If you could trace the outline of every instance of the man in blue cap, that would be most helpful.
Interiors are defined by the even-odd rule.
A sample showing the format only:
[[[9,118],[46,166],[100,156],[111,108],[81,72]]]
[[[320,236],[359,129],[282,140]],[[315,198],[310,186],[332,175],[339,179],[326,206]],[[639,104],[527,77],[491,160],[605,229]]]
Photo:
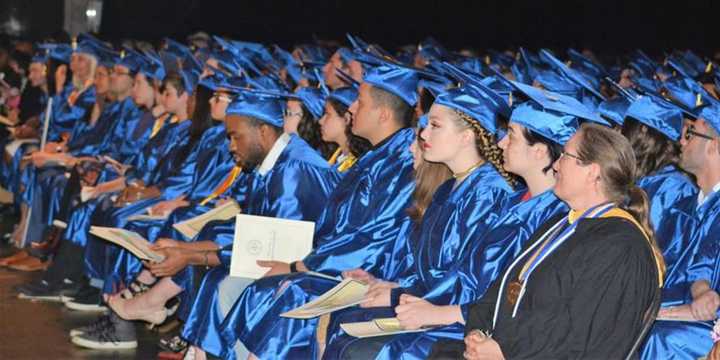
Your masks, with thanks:
[[[335,178],[329,165],[302,138],[282,133],[282,99],[277,97],[245,92],[227,108],[226,130],[230,140],[230,149],[238,165],[251,175],[249,197],[243,208],[243,213],[252,215],[311,221],[316,220],[323,210],[327,196],[334,187]],[[190,319],[198,318],[205,319],[203,315],[216,309],[212,296],[205,291],[215,293],[219,283],[229,283],[231,287],[242,287],[252,281],[251,279],[230,278],[228,274],[230,254],[234,230],[234,221],[209,225],[199,233],[194,242],[180,247],[164,247],[157,250],[166,256],[164,261],[147,265],[153,274],[163,278],[145,294],[129,300],[116,296],[111,296],[108,303],[117,316],[126,320],[144,320],[154,323],[163,321],[155,316],[159,313],[165,314],[164,302],[184,290],[171,277],[188,265],[218,266],[206,278],[191,310]],[[137,346],[134,331],[123,322],[115,321],[105,328],[104,332],[79,334],[73,338],[73,343],[85,347],[100,349],[112,349]],[[109,341],[114,336],[117,341]]]
[[[230,303],[220,305],[230,312],[223,323],[222,340],[214,337],[190,337],[192,343],[215,355],[230,351],[232,346],[238,357],[246,356],[250,351],[261,358],[271,356],[264,353],[266,337],[261,336],[272,328],[281,330],[272,336],[285,339],[293,339],[294,325],[313,327],[316,322],[291,323],[291,319],[279,318],[278,314],[291,309],[331,288],[336,282],[300,273],[308,270],[337,275],[346,270],[360,268],[372,274],[380,275],[402,223],[408,215],[405,210],[410,206],[414,186],[411,155],[408,149],[414,137],[410,128],[414,113],[413,107],[417,100],[418,74],[413,70],[384,63],[369,72],[360,87],[358,98],[349,110],[353,116],[352,133],[370,141],[373,146],[345,175],[331,196],[327,208],[316,225],[315,248],[303,260],[289,264],[275,261],[261,263],[271,268],[264,278],[257,280],[243,292],[230,311]],[[288,343],[280,348],[268,351],[282,351],[274,356],[290,357],[306,356],[305,340],[300,338],[297,344]],[[286,280],[299,291],[277,292],[278,286]],[[292,294],[303,294],[298,298]]]
[[[686,233],[687,240],[683,254],[670,271],[682,270],[682,281],[676,281],[673,287],[663,289],[662,304],[657,318],[661,319],[685,321],[669,321],[657,320],[649,335],[641,354],[642,359],[679,358],[698,358],[707,355],[713,345],[712,333],[713,321],[718,317],[717,312],[720,307],[720,275],[720,268],[717,261],[720,255],[716,233],[720,230],[720,106],[714,103],[700,110],[697,121],[687,122],[680,141],[682,151],[681,164],[684,170],[694,175],[700,189],[691,222],[683,228],[694,230]]]

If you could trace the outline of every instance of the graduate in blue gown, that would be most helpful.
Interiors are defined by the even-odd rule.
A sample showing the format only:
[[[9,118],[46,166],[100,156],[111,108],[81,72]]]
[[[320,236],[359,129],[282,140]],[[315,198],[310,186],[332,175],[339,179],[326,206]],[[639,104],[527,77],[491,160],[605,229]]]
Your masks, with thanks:
[[[317,223],[314,249],[303,261],[292,264],[265,261],[263,265],[271,268],[266,277],[255,282],[246,292],[251,293],[258,291],[262,297],[272,296],[277,286],[288,277],[303,281],[303,274],[281,275],[289,272],[309,269],[337,274],[346,269],[361,267],[379,275],[401,225],[407,218],[405,211],[409,205],[414,185],[412,178],[412,156],[406,151],[413,138],[413,131],[403,127],[408,126],[413,114],[411,105],[416,101],[417,74],[412,70],[390,66],[383,66],[370,73],[360,88],[360,94],[350,110],[353,115],[353,133],[369,140],[374,146],[345,174]],[[190,342],[213,354],[218,354],[225,350],[218,333],[221,319],[215,324],[209,324],[200,329],[187,326],[184,334]],[[223,313],[227,313],[239,292],[220,288],[220,298],[225,299],[221,305]],[[202,341],[195,340],[198,333],[203,334]],[[306,279],[312,283],[316,278]],[[226,291],[232,295],[225,296]],[[324,287],[321,280],[319,286]]]
[[[457,252],[439,251],[438,254],[451,254],[454,264],[445,272],[438,272],[437,266],[426,263],[427,259],[437,259],[438,255],[414,255],[415,265],[397,280],[401,286],[390,291],[391,308],[346,310],[334,313],[328,333],[328,343],[324,358],[426,358],[435,342],[444,339],[462,339],[468,305],[483,296],[500,272],[516,256],[531,234],[547,219],[567,209],[551,190],[555,182],[552,164],[559,158],[562,147],[574,132],[582,119],[575,113],[546,110],[538,103],[530,101],[516,107],[511,116],[507,134],[499,144],[503,151],[504,169],[521,177],[528,186],[510,195],[506,204],[498,205],[502,208],[494,223],[488,224],[488,229],[469,241],[469,249],[457,256]],[[340,330],[339,324],[396,316],[403,328],[413,331],[422,327],[433,327],[427,331],[362,340],[354,339]],[[373,290],[374,284],[367,296],[384,296],[381,291]],[[436,102],[443,103],[445,95],[441,95]],[[422,269],[429,266],[432,271]]]
[[[693,211],[697,196],[697,188],[691,179],[679,169],[680,151],[679,142],[683,124],[683,113],[680,108],[658,97],[647,95],[634,100],[626,111],[621,131],[630,141],[634,149],[640,173],[638,185],[646,191],[650,201],[650,220],[659,246],[663,251],[663,255],[668,269],[665,287],[674,285],[674,266],[678,258],[687,247],[685,235],[688,218]]]
[[[683,131],[683,136],[680,141],[682,147],[681,166],[696,177],[700,190],[691,212],[692,220],[685,229],[686,238],[683,251],[674,269],[678,272],[682,271],[682,276],[676,275],[674,284],[663,291],[663,302],[658,317],[687,321],[669,321],[657,320],[646,341],[641,353],[642,359],[695,359],[707,355],[713,344],[710,335],[719,305],[720,277],[720,248],[716,236],[720,222],[720,166],[720,159],[718,134],[720,134],[720,106],[713,104],[700,110],[697,121],[688,121]],[[685,261],[686,256],[692,260]]]
[[[282,99],[245,93],[228,108],[226,121],[228,134],[231,140],[230,148],[239,164],[244,169],[251,172],[247,200],[242,210],[248,214],[314,221],[324,207],[324,198],[334,189],[334,177],[328,164],[299,137],[282,133]],[[201,265],[206,260],[206,264],[219,265],[205,277],[204,284],[211,291],[218,281],[228,277],[228,263],[221,264],[219,257],[200,240],[197,245],[207,247],[167,248],[159,249],[169,257],[159,264],[150,264],[150,270],[157,276],[173,275],[167,272],[169,266],[179,257],[190,256],[189,264],[195,264],[199,255]],[[122,318],[138,318],[137,309],[156,311],[157,306],[163,306],[165,301],[182,290],[170,277],[164,277],[150,291],[127,302],[115,297],[111,298],[110,305]],[[191,313],[211,311],[207,303],[211,299],[199,295]],[[198,233],[198,239],[206,239],[207,229]],[[232,243],[218,243],[213,250],[228,246]],[[237,142],[249,138],[253,143]],[[151,316],[142,318],[153,321]],[[164,299],[156,304],[158,297]]]

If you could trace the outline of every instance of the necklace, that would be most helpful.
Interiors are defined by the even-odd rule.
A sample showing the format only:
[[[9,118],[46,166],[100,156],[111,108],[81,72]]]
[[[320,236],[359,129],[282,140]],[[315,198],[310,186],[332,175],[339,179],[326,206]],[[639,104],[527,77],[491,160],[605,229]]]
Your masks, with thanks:
[[[474,165],[468,169],[462,172],[457,173],[453,173],[453,178],[458,179],[463,178],[484,164],[484,161],[481,160],[481,161]]]

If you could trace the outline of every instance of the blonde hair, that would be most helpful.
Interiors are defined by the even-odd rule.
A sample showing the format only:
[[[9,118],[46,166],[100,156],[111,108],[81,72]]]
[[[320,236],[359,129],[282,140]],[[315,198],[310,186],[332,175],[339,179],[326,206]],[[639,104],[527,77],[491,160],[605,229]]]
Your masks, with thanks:
[[[72,82],[74,87],[80,91],[84,90],[92,84],[94,80],[97,67],[98,67],[98,60],[93,56],[87,54],[81,53],[77,54],[86,58],[90,63],[90,69],[87,80],[86,78],[83,83],[83,80],[79,79],[78,74],[74,73],[73,74]]]
[[[463,112],[456,109],[453,109],[461,121],[457,121],[458,124],[465,128],[470,128],[475,133],[476,141],[476,146],[481,157],[486,161],[490,162],[495,168],[505,179],[513,188],[517,182],[513,175],[512,175],[505,170],[503,166],[503,153],[497,144],[495,135],[491,133],[480,125],[478,121]]]

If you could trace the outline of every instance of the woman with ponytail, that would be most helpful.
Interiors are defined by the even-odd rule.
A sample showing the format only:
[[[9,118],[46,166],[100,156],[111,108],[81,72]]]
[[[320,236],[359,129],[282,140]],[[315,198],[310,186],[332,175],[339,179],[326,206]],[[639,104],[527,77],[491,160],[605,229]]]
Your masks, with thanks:
[[[634,151],[638,178],[637,185],[645,191],[649,200],[649,220],[669,270],[665,282],[665,287],[684,280],[683,267],[673,267],[688,246],[685,236],[697,196],[698,190],[691,179],[679,169],[680,149],[679,143],[683,122],[683,114],[680,108],[662,99],[650,96],[645,96],[636,100],[628,107],[622,127],[622,133],[629,141]]]
[[[643,191],[636,186],[636,160],[630,143],[619,132],[594,124],[583,124],[578,132],[568,141],[560,158],[553,166],[558,175],[554,193],[572,209],[569,213],[557,216],[545,223],[532,236],[522,252],[501,275],[484,297],[470,306],[466,327],[465,347],[461,350],[466,359],[536,358],[549,359],[571,358],[610,359],[624,358],[631,350],[643,327],[648,312],[654,313],[658,309],[651,307],[654,297],[662,283],[664,263],[647,220],[648,201]]]

